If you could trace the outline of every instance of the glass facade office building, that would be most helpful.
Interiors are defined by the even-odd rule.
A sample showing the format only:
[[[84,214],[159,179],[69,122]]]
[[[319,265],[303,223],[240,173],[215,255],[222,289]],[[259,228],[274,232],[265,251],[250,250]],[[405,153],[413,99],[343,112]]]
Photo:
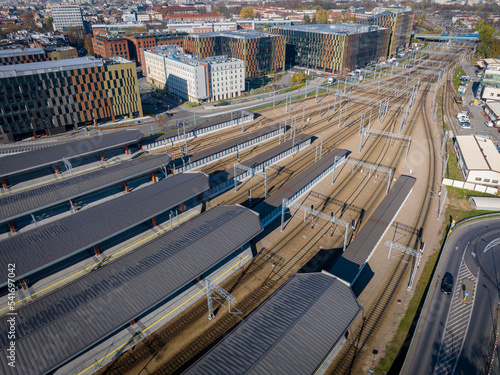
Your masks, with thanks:
[[[384,57],[388,48],[390,30],[377,26],[354,24],[323,24],[313,25],[303,25],[272,28],[271,32],[282,35],[286,37],[286,65],[292,66],[297,65],[305,68],[319,70],[330,73],[343,74]]]
[[[75,129],[79,126],[94,124],[98,122],[113,121],[127,117],[143,116],[135,64],[118,56],[108,59],[80,58],[4,66],[0,66],[0,131],[10,140],[22,139],[31,136],[59,133]]]
[[[238,30],[236,31],[216,32],[193,34],[186,36],[184,40],[184,49],[185,53],[193,54],[202,59],[215,56],[225,55],[242,60],[245,68],[245,78],[255,77],[259,77],[269,73],[284,70],[285,48],[285,36],[270,34],[247,30]]]
[[[387,56],[391,57],[399,52],[403,51],[409,47],[411,42],[411,34],[414,21],[414,11],[406,11],[396,10],[394,11],[386,11],[360,21],[360,23],[371,25],[377,25],[391,30],[390,41]]]

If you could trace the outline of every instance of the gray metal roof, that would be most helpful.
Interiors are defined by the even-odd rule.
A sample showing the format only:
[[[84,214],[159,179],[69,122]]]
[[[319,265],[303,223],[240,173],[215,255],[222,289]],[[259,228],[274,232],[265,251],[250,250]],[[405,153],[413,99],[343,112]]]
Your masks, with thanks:
[[[406,175],[401,175],[392,188],[379,205],[357,234],[354,239],[343,254],[328,272],[350,283],[354,282],[361,269],[372,253],[396,215],[399,210],[411,191],[417,179]]]
[[[196,196],[209,189],[208,176],[203,173],[186,173],[176,175],[112,200],[74,214],[26,232],[22,232],[12,237],[0,242],[0,264],[6,267],[10,263],[16,263],[16,280],[20,279],[84,250],[126,231],[140,223],[172,208],[187,200]],[[7,275],[0,275],[0,288],[7,284]]]
[[[104,338],[124,328],[129,322],[157,305],[233,253],[262,231],[259,217],[255,212],[240,206],[218,206],[184,224],[179,228],[146,244],[140,248],[44,297],[17,310],[16,323],[16,368],[8,367],[6,355],[0,356],[0,373],[7,375],[15,374],[26,375],[45,373],[67,362]],[[9,344],[7,333],[9,328],[7,319],[0,319],[0,351],[5,354]]]
[[[0,212],[0,222],[12,220],[41,210],[93,192],[97,191],[146,174],[155,170],[159,169],[161,165],[168,165],[172,158],[167,154],[156,154],[102,167],[88,173],[80,174],[70,178],[66,178],[54,183],[37,187],[32,189],[13,194],[0,197],[0,205],[2,209]]]
[[[251,132],[246,132],[246,134],[240,137],[236,138],[230,140],[199,152],[198,152],[191,156],[191,162],[195,162],[199,160],[202,160],[207,157],[218,153],[249,141],[275,131],[279,129],[279,126],[275,125],[273,125]],[[178,159],[175,161],[178,165],[182,165],[182,159]],[[189,159],[185,157],[184,159],[187,163]]]
[[[313,137],[312,135],[304,134],[300,134],[295,137],[295,141],[291,140],[285,141],[280,144],[249,159],[240,163],[248,167],[254,167],[259,165],[286,151],[287,150],[291,149],[293,144],[297,145]]]
[[[0,176],[5,177],[9,175],[25,172],[62,162],[63,157],[69,160],[76,158],[98,153],[110,149],[116,148],[138,142],[143,137],[143,133],[138,130],[122,130],[97,136],[87,137],[82,139],[61,144],[42,149],[11,155],[1,158],[0,169]]]
[[[268,299],[264,303],[233,331],[188,369],[184,374],[215,375],[251,374],[262,375],[294,375],[313,374],[350,325],[361,308],[349,287],[337,278],[323,273],[313,273],[309,274],[295,274],[287,283]]]
[[[0,66],[0,78],[40,74],[52,72],[86,68],[103,66],[103,62],[101,59],[97,59],[93,57],[82,57],[80,58],[76,58],[38,62],[20,64]]]
[[[255,209],[261,216],[263,218],[282,204],[283,198],[289,198],[292,196],[325,170],[334,163],[335,156],[341,158],[351,152],[344,149],[334,149],[325,155],[315,163],[296,176],[292,175],[293,179],[280,186],[276,187],[277,191],[270,191],[271,196],[258,205]]]
[[[185,132],[188,133],[202,129],[209,128],[214,125],[220,124],[232,120],[241,119],[242,115],[241,116],[241,111],[235,111],[232,115],[230,114],[221,115],[203,122],[197,121],[199,122],[195,125],[186,126]],[[177,136],[177,130],[175,129],[159,137],[156,141],[161,141],[161,140],[173,138]],[[180,134],[183,134],[183,128],[180,128]],[[242,116],[248,115],[248,112]],[[239,124],[234,126],[241,126]]]
[[[0,49],[0,57],[5,57],[24,56],[29,55],[42,54],[46,51],[42,48],[17,48],[15,49]]]

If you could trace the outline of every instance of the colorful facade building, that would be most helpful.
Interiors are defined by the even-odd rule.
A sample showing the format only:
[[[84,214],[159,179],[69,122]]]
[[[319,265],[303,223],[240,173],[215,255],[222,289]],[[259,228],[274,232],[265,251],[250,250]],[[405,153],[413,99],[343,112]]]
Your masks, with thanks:
[[[390,30],[378,26],[354,24],[312,24],[310,25],[303,25],[272,28],[270,32],[283,35],[286,39],[286,64],[291,66],[298,65],[305,68],[320,70],[328,73],[343,74],[372,62],[376,62],[381,58],[385,58],[390,38]]]
[[[379,13],[371,17],[359,21],[360,23],[370,25],[377,25],[391,30],[390,41],[388,48],[387,57],[391,57],[399,52],[403,51],[409,47],[411,42],[411,36],[414,20],[414,12],[406,10],[392,10]]]
[[[86,57],[80,58],[12,65],[0,66],[0,130],[10,141],[37,135],[62,133],[81,126],[120,119],[127,117],[143,117],[135,63],[119,57],[100,59]]]
[[[78,54],[76,49],[72,47],[60,47],[56,48],[45,49],[41,48],[29,48],[7,49],[0,50],[0,65],[9,65],[30,63],[73,58],[77,58]]]
[[[285,66],[285,37],[280,35],[264,33],[248,30],[237,30],[233,31],[193,34],[185,37],[184,46],[185,52],[195,55],[202,59],[208,57],[225,55],[242,60],[244,62],[245,74],[245,78],[258,77],[273,72],[284,70]]]

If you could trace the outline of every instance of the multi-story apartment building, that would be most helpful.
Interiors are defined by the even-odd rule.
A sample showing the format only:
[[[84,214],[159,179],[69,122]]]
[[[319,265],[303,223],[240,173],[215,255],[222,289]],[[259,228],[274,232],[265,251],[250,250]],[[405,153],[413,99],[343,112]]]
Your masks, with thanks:
[[[103,35],[99,35],[99,36],[92,38],[92,42],[94,53],[97,57],[106,57],[119,56],[129,60],[131,59],[127,40],[120,36]]]
[[[155,86],[162,89],[166,89],[173,95],[187,101],[197,102],[208,99],[207,74],[208,70],[208,66],[202,63],[200,59],[195,56],[183,55],[181,50],[176,46],[159,46],[144,52],[145,63],[146,69],[145,73],[149,82]]]
[[[133,62],[117,57],[106,59],[80,58],[12,65],[0,66],[0,130],[9,140],[19,139],[33,135],[61,133],[84,125],[107,121],[114,121],[121,118],[143,116],[135,65]]]
[[[378,26],[354,24],[322,24],[318,25],[303,25],[273,28],[271,32],[282,35],[286,37],[286,65],[297,65],[330,73],[343,74],[357,68],[386,56],[390,34],[390,30]]]
[[[414,12],[406,10],[393,10],[391,11],[385,11],[368,18],[358,21],[361,23],[371,25],[377,25],[391,30],[390,41],[387,53],[387,58],[409,47],[411,42],[411,36],[414,20]]]
[[[149,82],[158,88],[165,89],[181,99],[196,102],[207,100],[211,101],[232,98],[240,95],[244,88],[244,81],[245,77],[243,61],[226,56],[209,57],[203,60],[195,56],[182,54],[181,49],[175,46],[161,46],[144,51],[145,73]]]
[[[59,47],[50,49],[34,48],[6,49],[0,50],[0,65],[9,65],[29,63],[55,60],[59,60],[78,57],[77,50],[72,47]]]
[[[282,70],[285,68],[285,37],[281,35],[271,34],[248,30],[232,31],[194,34],[185,37],[184,46],[185,52],[195,55],[202,59],[207,57],[225,55],[242,60],[245,68],[245,78],[262,76],[271,72]]]
[[[53,25],[54,31],[64,31],[71,27],[79,27],[83,28],[83,21],[82,12],[80,6],[72,6],[68,5],[66,6],[57,6],[52,9]]]
[[[214,101],[236,97],[241,95],[245,88],[245,76],[244,61],[226,56],[215,56],[206,58],[202,61],[208,64],[208,72],[209,90],[208,94],[209,100]]]
[[[179,21],[175,22],[167,22],[165,26],[170,31],[174,31],[190,33],[199,33],[214,32],[236,30],[238,29],[238,25],[235,21],[212,22],[198,22]]]

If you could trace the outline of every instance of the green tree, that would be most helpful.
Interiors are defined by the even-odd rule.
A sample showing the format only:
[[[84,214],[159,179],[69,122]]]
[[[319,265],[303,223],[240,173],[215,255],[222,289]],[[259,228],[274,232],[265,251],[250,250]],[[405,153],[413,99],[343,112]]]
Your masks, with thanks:
[[[489,53],[490,47],[492,46],[493,38],[493,34],[495,33],[495,29],[489,25],[485,24],[484,20],[480,19],[478,23],[475,30],[479,32],[479,44],[477,50],[477,57],[486,57]]]
[[[92,34],[86,34],[84,40],[84,47],[87,52],[87,53],[89,56],[93,56],[94,54],[93,46],[92,41]]]
[[[207,8],[204,6],[200,6],[202,7],[197,8],[199,14],[207,14]]]
[[[303,19],[303,24],[310,24],[311,22],[311,20],[309,16],[307,15],[305,15]]]
[[[255,16],[255,11],[253,7],[243,7],[240,13],[240,17],[243,19],[251,18],[252,20]]]
[[[24,27],[32,30],[36,30],[37,28],[34,18],[33,13],[25,13],[27,14],[23,14],[21,18],[22,19],[22,23]]]
[[[327,12],[323,9],[321,9],[316,12],[316,22],[319,24],[327,24],[328,22],[328,17]]]
[[[46,18],[45,23],[47,28],[52,29],[53,29],[53,18],[52,16],[48,16],[50,17]]]

